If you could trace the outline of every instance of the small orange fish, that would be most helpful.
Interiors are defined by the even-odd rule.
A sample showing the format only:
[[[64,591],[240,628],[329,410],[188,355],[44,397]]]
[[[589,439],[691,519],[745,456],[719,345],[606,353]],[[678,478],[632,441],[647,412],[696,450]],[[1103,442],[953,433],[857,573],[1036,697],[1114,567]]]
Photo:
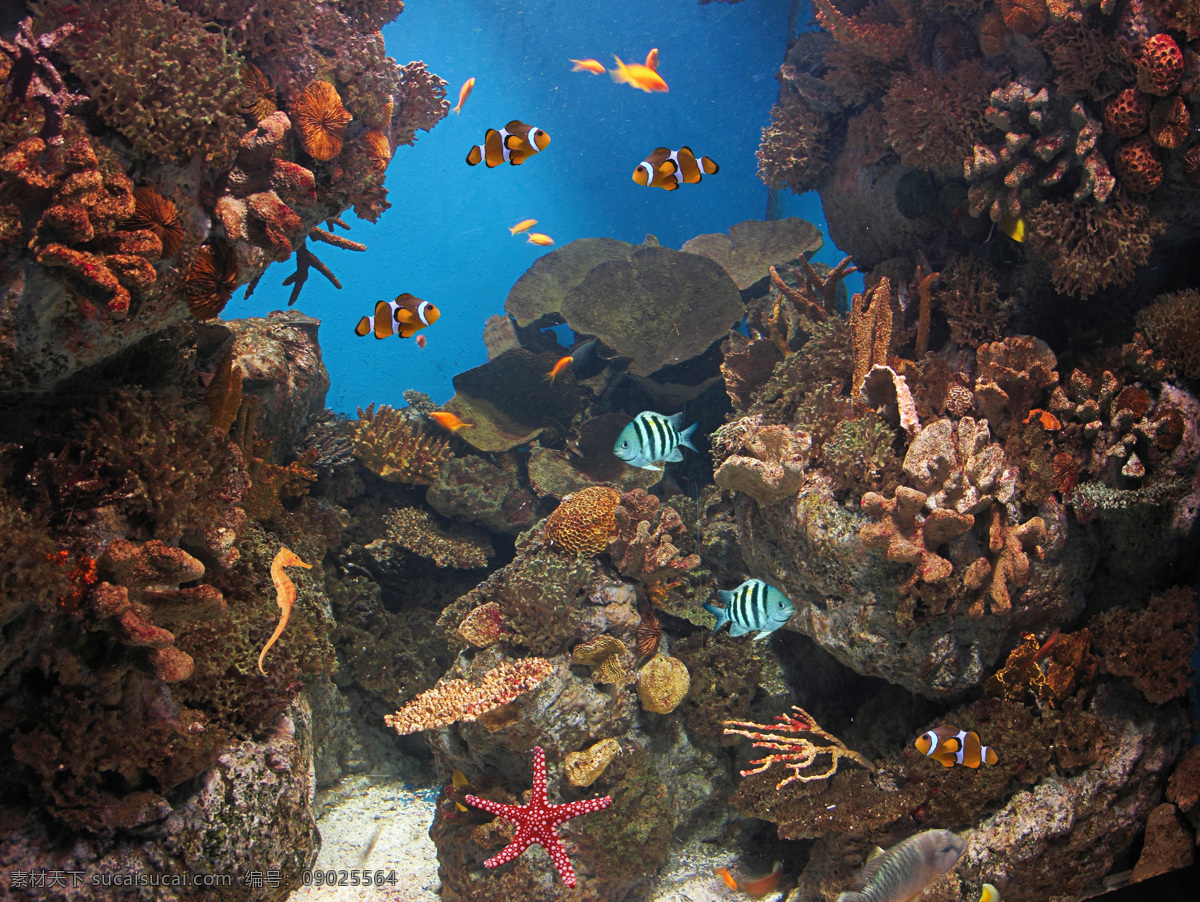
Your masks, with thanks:
[[[463,84],[460,90],[457,104],[452,110],[457,114],[461,114],[461,109],[464,103],[470,95],[475,85],[475,78],[471,77]]]
[[[570,60],[574,65],[571,71],[585,71],[594,74],[604,74],[605,68],[598,60],[590,59],[578,60],[572,59]]]
[[[554,382],[555,378],[573,362],[573,356],[567,355],[558,360],[554,365],[552,369],[544,378],[552,383]]]
[[[510,234],[514,236],[527,231],[538,222],[536,219],[526,219],[519,222],[515,225],[509,228]]]
[[[617,65],[617,69],[608,71],[614,81],[631,85],[633,87],[646,92],[665,92],[669,90],[668,85],[655,69],[643,64],[626,64],[618,57],[614,55]],[[652,51],[654,62],[657,63],[657,54]]]
[[[646,67],[653,70],[657,70],[658,62],[658,48],[652,48],[647,55],[645,62]]]
[[[428,415],[437,422],[437,423],[451,432],[455,432],[459,429],[466,428],[472,428],[474,424],[462,421],[458,416],[453,413],[446,411],[434,411]]]
[[[281,635],[288,622],[291,610],[296,597],[296,590],[291,580],[283,571],[283,567],[296,566],[311,569],[312,565],[305,563],[294,553],[285,547],[281,547],[273,560],[270,572],[277,595],[277,602],[281,612],[279,622],[272,635],[262,650],[258,662],[259,671],[265,676],[267,675],[263,666],[266,654]]]
[[[427,340],[425,335],[421,334],[416,336],[415,343],[418,348],[422,348],[426,347]]]
[[[527,243],[528,243],[540,246],[546,246],[553,245],[554,241],[550,236],[540,233],[530,233],[527,238]]]
[[[1061,423],[1056,416],[1049,412],[1038,408],[1033,408],[1022,422],[1027,425],[1036,418],[1045,431],[1056,431],[1062,428]]]
[[[753,899],[757,899],[777,889],[782,875],[782,862],[776,861],[771,872],[763,876],[755,878],[748,878],[738,882],[726,868],[718,868],[716,872],[722,879],[727,887],[735,891],[740,891]]]

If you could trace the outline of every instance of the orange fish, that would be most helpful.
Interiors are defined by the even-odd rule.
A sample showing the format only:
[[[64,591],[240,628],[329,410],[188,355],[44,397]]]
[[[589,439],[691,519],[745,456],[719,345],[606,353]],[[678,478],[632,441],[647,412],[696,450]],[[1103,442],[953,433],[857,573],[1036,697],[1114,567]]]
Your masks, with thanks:
[[[722,879],[729,889],[742,892],[752,899],[756,899],[776,890],[779,885],[782,874],[782,862],[776,861],[771,872],[763,876],[755,878],[748,878],[738,882],[726,868],[718,868],[716,872]]]
[[[519,222],[515,225],[509,228],[511,235],[515,236],[516,234],[525,232],[539,222],[535,219],[526,219]]]
[[[554,365],[551,371],[544,378],[552,383],[558,375],[570,365],[573,361],[573,356],[567,355],[558,360]]]
[[[603,74],[605,71],[604,65],[594,59],[577,60],[573,59],[570,60],[574,65],[571,71],[586,71],[595,74]]]
[[[471,148],[466,158],[468,165],[474,166],[484,161],[488,168],[493,168],[507,161],[511,165],[520,165],[531,156],[545,149],[551,140],[548,134],[540,128],[526,124],[518,120],[512,120],[502,129],[488,129],[485,133],[484,143]]]
[[[915,747],[923,754],[936,760],[948,769],[956,764],[975,769],[982,764],[995,765],[998,759],[994,750],[987,746],[983,746],[977,733],[965,731],[951,725],[941,725],[921,735],[915,742]]]
[[[437,422],[437,423],[451,432],[455,432],[459,429],[464,428],[472,428],[474,424],[462,421],[459,417],[452,413],[447,411],[434,411],[428,415]]]
[[[682,184],[700,183],[704,174],[712,175],[719,171],[719,165],[707,156],[696,157],[690,147],[685,146],[675,152],[663,147],[656,148],[654,152],[639,164],[632,174],[632,179],[641,186],[660,187],[668,191],[675,190]]]
[[[655,69],[647,65],[634,63],[626,65],[619,57],[614,56],[618,68],[608,72],[616,83],[624,83],[646,92],[665,92],[669,90],[668,85]],[[648,61],[652,58],[657,65],[657,53],[653,51]]]
[[[436,306],[407,292],[400,295],[392,302],[378,301],[373,316],[361,318],[355,329],[355,334],[361,337],[373,333],[376,339],[384,339],[396,334],[401,338],[408,338],[418,331],[435,322],[440,318],[440,311]]]
[[[553,245],[554,241],[550,236],[540,233],[530,233],[527,237],[527,243],[528,243],[540,246],[546,246]]]
[[[658,52],[657,48],[652,48],[647,55],[645,62],[646,67],[653,70],[657,70],[658,62]]]
[[[415,339],[415,343],[418,348],[424,348],[427,343],[427,338],[423,335],[417,335]]]
[[[460,114],[463,104],[471,94],[475,84],[475,78],[471,77],[461,87],[457,104],[453,109],[456,114]]]
[[[286,547],[282,547],[273,559],[270,572],[277,595],[277,602],[281,612],[279,622],[272,635],[262,650],[258,662],[259,671],[265,676],[267,675],[263,666],[266,654],[281,635],[288,622],[291,610],[296,597],[296,590],[290,578],[284,573],[283,568],[289,566],[298,566],[311,570],[312,565],[305,563]]]
[[[1052,413],[1038,408],[1033,408],[1022,422],[1029,425],[1034,419],[1038,420],[1045,431],[1056,431],[1062,428],[1061,423]]]

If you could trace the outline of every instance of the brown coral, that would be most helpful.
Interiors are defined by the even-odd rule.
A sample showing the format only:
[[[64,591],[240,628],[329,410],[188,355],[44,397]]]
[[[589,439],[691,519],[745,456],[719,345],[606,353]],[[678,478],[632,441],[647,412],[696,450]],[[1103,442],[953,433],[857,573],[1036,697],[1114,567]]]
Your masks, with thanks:
[[[1173,38],[1165,33],[1159,33],[1149,38],[1144,45],[1141,57],[1139,58],[1137,75],[1138,89],[1145,93],[1162,97],[1171,93],[1182,79],[1184,71],[1184,61],[1182,52]]]
[[[1156,352],[1164,356],[1181,375],[1193,379],[1200,379],[1200,291],[1190,289],[1162,295],[1138,314],[1137,325]]]
[[[214,241],[200,247],[193,259],[185,280],[184,293],[190,312],[198,319],[211,319],[217,316],[231,297],[238,284],[238,270],[236,254],[226,242]]]
[[[992,507],[989,529],[988,550],[993,559],[979,558],[963,574],[963,584],[969,593],[978,593],[968,612],[972,618],[983,617],[986,604],[993,613],[1002,614],[1012,609],[1010,585],[1020,588],[1028,582],[1032,555],[1038,561],[1044,557],[1043,546],[1047,539],[1046,524],[1040,516],[1018,525],[1009,525],[1002,508],[997,505]]]
[[[1181,147],[1187,139],[1191,124],[1191,117],[1186,103],[1177,95],[1164,98],[1156,101],[1150,113],[1149,122],[1150,135],[1159,147],[1171,150]]]
[[[640,488],[621,495],[620,503],[614,512],[618,532],[608,548],[609,555],[623,576],[637,579],[645,584],[676,575],[681,571],[698,567],[701,560],[697,554],[683,556],[677,546],[686,528],[677,511]]]
[[[622,497],[617,490],[608,486],[589,486],[564,498],[546,520],[541,533],[542,541],[547,547],[564,550],[570,553],[583,556],[592,556],[604,550],[617,530],[614,512]]]
[[[919,68],[911,74],[896,76],[882,102],[886,139],[906,167],[920,167],[950,171],[958,170],[963,160],[971,155],[973,147],[982,141],[986,132],[984,113],[994,80],[977,61],[971,61],[943,74],[927,68]]]
[[[434,481],[443,462],[451,457],[449,441],[424,429],[415,418],[402,411],[383,404],[377,411],[373,403],[365,410],[358,408],[359,417],[353,439],[353,455],[369,470],[387,481],[424,485],[429,485]]]
[[[757,152],[759,178],[769,187],[780,189],[785,187],[798,194],[818,187],[829,171],[829,150],[827,146],[827,129],[824,117],[796,93],[789,90],[771,110],[771,123],[762,130],[760,146]]]
[[[1125,188],[1134,194],[1148,194],[1160,187],[1163,180],[1163,168],[1154,151],[1154,144],[1149,136],[1143,136],[1120,146],[1114,158],[1114,166],[1117,176]]]
[[[1144,607],[1136,609],[1127,607],[1113,608],[1097,616],[1091,626],[1102,668],[1105,672],[1128,678],[1152,702],[1158,704],[1186,695],[1191,684],[1193,672],[1190,663],[1197,641],[1198,616],[1193,590],[1179,586],[1154,595]]]
[[[241,109],[244,114],[251,117],[256,121],[266,118],[277,110],[276,101],[276,92],[263,72],[252,63],[244,62],[240,69],[244,87]]]
[[[405,507],[389,511],[385,517],[387,532],[384,537],[366,546],[368,551],[382,550],[389,545],[396,546],[433,561],[438,567],[464,569],[485,567],[495,552],[483,531],[461,525],[443,522],[428,510],[418,507]]]
[[[297,130],[301,145],[307,154],[317,161],[330,161],[341,152],[345,127],[352,120],[352,115],[343,107],[341,98],[333,85],[323,81],[316,81],[309,85],[291,105],[291,119]]]
[[[1130,87],[1123,90],[1104,106],[1103,119],[1106,130],[1120,138],[1132,138],[1142,133],[1148,125],[1149,108],[1142,94],[1136,88]]]
[[[743,492],[761,503],[770,504],[795,495],[799,488],[809,459],[812,444],[811,437],[804,433],[797,433],[782,425],[761,425],[761,416],[745,417],[721,428],[717,435],[736,434],[736,453],[725,459],[714,473],[714,480],[721,489]]]
[[[628,649],[619,639],[603,632],[591,640],[577,645],[572,651],[572,662],[590,666],[593,681],[597,683],[612,683],[623,685],[627,680],[626,674],[621,662],[628,656]]]
[[[134,189],[135,207],[133,215],[125,221],[124,226],[130,230],[144,230],[152,232],[159,238],[162,246],[162,258],[171,258],[180,251],[187,234],[175,205],[152,188],[142,187]]]
[[[1007,46],[1008,30],[1000,13],[994,11],[983,16],[978,25],[978,41],[981,52],[987,56],[1000,56]]]
[[[1058,383],[1057,359],[1050,347],[1041,339],[1027,335],[1009,336],[1002,341],[982,344],[977,351],[978,376],[974,390],[975,396],[993,428],[1001,433],[1012,420],[1023,420],[1029,412],[1041,399],[1044,393]]]
[[[1045,0],[1000,0],[999,10],[1004,22],[1010,30],[1017,34],[1030,35],[1038,31],[1046,21],[1048,12]]]
[[[854,396],[861,390],[866,376],[874,365],[886,366],[892,330],[892,294],[889,280],[884,276],[876,285],[862,294],[856,293],[851,302],[849,322],[852,334],[853,370],[851,381],[851,391]]]

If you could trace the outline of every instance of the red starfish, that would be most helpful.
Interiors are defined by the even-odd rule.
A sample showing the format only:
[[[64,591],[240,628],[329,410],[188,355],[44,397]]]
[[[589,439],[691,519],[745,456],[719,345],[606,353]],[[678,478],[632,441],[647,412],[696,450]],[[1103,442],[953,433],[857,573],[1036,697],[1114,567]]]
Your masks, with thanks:
[[[568,819],[607,808],[612,802],[611,795],[556,805],[547,804],[547,778],[544,749],[535,746],[532,797],[527,805],[513,805],[498,803],[469,794],[464,797],[468,804],[499,816],[517,825],[518,829],[514,839],[498,854],[485,862],[485,867],[494,868],[514,860],[533,844],[540,844],[551,857],[565,886],[576,887],[576,877],[568,856],[563,848],[557,833],[557,827]]]

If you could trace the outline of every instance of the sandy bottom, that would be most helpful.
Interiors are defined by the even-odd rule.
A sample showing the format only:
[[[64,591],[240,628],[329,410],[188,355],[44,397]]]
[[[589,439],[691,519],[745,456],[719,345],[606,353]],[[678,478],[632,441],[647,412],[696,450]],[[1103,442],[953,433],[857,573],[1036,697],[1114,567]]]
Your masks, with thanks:
[[[441,902],[436,849],[427,832],[433,818],[438,787],[422,787],[394,780],[358,776],[345,779],[334,796],[327,800],[317,819],[323,841],[314,872],[346,872],[347,879],[367,871],[382,871],[387,880],[382,887],[309,885],[291,894],[291,902]],[[697,843],[673,847],[653,902],[731,902],[746,896],[730,891],[714,873],[717,867],[730,864],[729,854],[707,844]],[[784,894],[776,893],[763,897],[764,902],[778,902]],[[389,882],[394,871],[395,883]]]

